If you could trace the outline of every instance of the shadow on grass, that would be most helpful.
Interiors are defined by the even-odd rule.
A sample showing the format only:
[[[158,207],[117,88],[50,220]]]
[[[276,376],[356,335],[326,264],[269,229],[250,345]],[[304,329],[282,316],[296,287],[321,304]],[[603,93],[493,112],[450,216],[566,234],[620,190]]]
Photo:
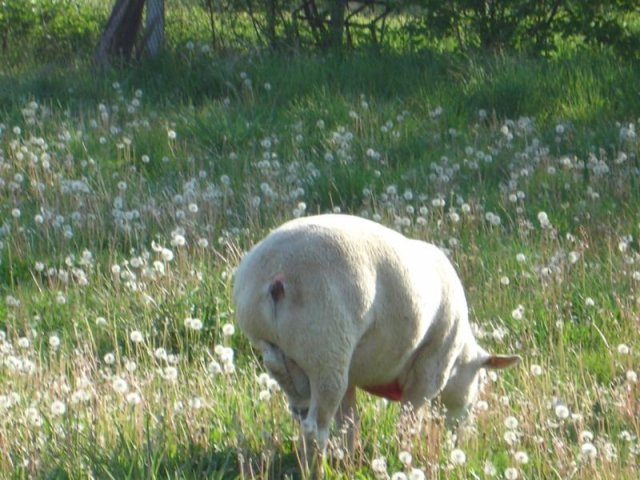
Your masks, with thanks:
[[[61,480],[77,478],[119,479],[173,479],[187,480],[206,479],[220,480],[235,479],[278,479],[287,478],[293,480],[302,479],[296,455],[291,452],[276,451],[267,453],[249,452],[230,449],[213,450],[198,446],[179,447],[174,451],[131,452],[120,446],[111,451],[88,450],[78,454],[83,468],[79,469],[76,461],[70,462],[68,458],[48,462],[36,471],[25,468],[15,469],[13,478],[43,478]]]
[[[285,111],[310,99],[319,99],[325,106],[331,98],[344,98],[350,103],[359,102],[360,96],[380,102],[406,102],[430,108],[441,104],[452,126],[475,121],[479,108],[495,112],[498,118],[534,117],[547,121],[561,120],[587,123],[616,115],[616,120],[634,117],[640,104],[633,79],[638,77],[640,66],[632,62],[622,62],[610,54],[594,51],[552,60],[511,55],[500,56],[480,53],[461,55],[429,51],[412,53],[356,51],[348,55],[264,53],[256,57],[201,55],[168,50],[159,58],[145,60],[137,64],[97,71],[88,59],[72,60],[66,65],[36,64],[21,69],[0,71],[0,109],[5,111],[8,121],[19,123],[22,107],[33,99],[72,110],[83,105],[109,101],[114,95],[113,82],[119,82],[126,99],[137,89],[143,89],[146,102],[153,104],[155,111],[176,113],[185,108],[203,107],[228,98],[255,112],[272,115],[274,110]]]

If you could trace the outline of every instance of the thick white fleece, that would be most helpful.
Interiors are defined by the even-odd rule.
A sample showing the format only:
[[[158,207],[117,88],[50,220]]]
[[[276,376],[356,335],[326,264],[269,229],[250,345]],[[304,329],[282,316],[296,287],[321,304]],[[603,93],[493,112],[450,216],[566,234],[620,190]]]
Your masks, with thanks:
[[[355,414],[354,389],[360,387],[410,403],[416,408],[439,394],[452,415],[464,413],[476,397],[479,370],[484,367],[502,368],[516,362],[518,357],[492,357],[476,343],[469,326],[467,305],[462,285],[451,263],[443,252],[432,244],[407,238],[397,232],[369,220],[347,215],[319,215],[291,221],[274,230],[245,256],[236,271],[233,291],[237,321],[241,329],[262,352],[266,366],[288,395],[292,410],[301,417],[306,438],[325,449],[331,420],[335,415],[341,422],[345,414]]]

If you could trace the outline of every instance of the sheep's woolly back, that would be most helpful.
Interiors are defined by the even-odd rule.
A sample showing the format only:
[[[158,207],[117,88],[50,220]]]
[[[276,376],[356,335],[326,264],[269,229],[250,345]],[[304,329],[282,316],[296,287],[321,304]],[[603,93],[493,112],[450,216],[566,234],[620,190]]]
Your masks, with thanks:
[[[262,340],[277,345],[306,371],[316,368],[317,363],[347,356],[351,359],[349,377],[350,384],[364,386],[390,383],[406,374],[407,364],[417,348],[426,341],[436,347],[445,342],[451,345],[448,355],[455,358],[462,347],[462,342],[473,338],[468,325],[466,300],[457,275],[442,250],[428,243],[409,239],[394,231],[369,220],[345,215],[323,215],[293,220],[275,230],[249,252],[237,269],[234,288],[237,320],[242,330],[254,341]],[[453,364],[452,359],[440,359],[432,365],[440,375]],[[275,278],[278,283],[277,296],[273,290]]]

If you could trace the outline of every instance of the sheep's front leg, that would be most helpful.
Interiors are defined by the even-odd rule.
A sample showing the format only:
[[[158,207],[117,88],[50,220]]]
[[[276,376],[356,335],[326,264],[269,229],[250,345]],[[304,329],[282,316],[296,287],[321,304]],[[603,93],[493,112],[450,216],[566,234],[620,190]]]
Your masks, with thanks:
[[[445,386],[455,360],[454,338],[447,338],[434,348],[433,342],[427,342],[417,351],[411,368],[402,380],[403,396],[403,402],[410,403],[416,412],[423,406],[425,402],[436,397]]]

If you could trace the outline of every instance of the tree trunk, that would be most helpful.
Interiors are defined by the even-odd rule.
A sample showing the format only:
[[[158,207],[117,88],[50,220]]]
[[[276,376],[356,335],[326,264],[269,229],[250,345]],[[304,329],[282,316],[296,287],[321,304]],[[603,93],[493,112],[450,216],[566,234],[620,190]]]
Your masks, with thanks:
[[[165,17],[165,0],[147,0],[146,23],[146,30],[145,35],[147,40],[145,46],[146,50],[151,57],[155,56],[160,52],[164,45]]]
[[[333,0],[333,4],[330,8],[329,35],[329,43],[331,48],[338,48],[342,46],[345,26],[345,16],[347,4],[347,0]]]
[[[124,59],[130,59],[135,46],[136,39],[141,25],[142,16],[145,0],[117,0],[113,8],[111,15],[97,47],[94,58],[96,62],[101,65],[107,65],[112,57],[120,57]]]

